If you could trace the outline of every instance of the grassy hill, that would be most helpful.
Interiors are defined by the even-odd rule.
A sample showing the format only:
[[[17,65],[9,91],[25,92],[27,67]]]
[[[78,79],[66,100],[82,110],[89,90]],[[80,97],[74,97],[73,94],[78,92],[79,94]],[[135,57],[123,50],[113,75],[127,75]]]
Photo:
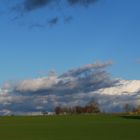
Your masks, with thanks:
[[[0,139],[3,140],[140,140],[140,117],[136,116],[129,116],[123,117],[111,115],[77,115],[73,116],[49,116],[28,117],[0,117]]]

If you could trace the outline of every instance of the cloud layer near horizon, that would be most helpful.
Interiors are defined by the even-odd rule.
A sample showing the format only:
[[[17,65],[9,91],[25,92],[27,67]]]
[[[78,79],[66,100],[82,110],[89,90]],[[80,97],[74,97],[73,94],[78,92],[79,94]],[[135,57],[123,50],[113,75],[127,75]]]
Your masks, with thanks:
[[[133,106],[139,105],[139,100],[140,82],[133,83],[129,84],[130,82],[126,83],[121,80],[114,79],[109,75],[105,69],[113,63],[109,62],[101,63],[103,62],[97,62],[97,63],[86,65],[85,66],[70,70],[60,75],[56,75],[52,70],[47,77],[38,78],[34,79],[24,80],[17,82],[9,83],[5,83],[1,89],[0,94],[0,115],[15,114],[28,114],[32,112],[38,112],[53,111],[55,107],[59,105],[62,106],[74,106],[79,105],[83,106],[90,102],[94,101],[98,102],[102,111],[110,112],[121,111],[123,108],[124,104],[129,103]],[[133,91],[129,91],[130,85],[132,88],[132,85],[136,85]],[[116,91],[119,92],[121,93],[116,93]],[[125,90],[128,89],[128,92]]]

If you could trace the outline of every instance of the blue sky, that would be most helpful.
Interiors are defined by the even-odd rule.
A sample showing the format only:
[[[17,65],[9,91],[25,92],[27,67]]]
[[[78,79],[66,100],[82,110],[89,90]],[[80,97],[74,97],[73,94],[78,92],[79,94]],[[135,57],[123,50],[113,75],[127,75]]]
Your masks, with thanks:
[[[121,77],[127,79],[140,79],[140,66],[137,62],[140,58],[139,51],[140,53],[140,7],[139,9],[140,1],[138,0],[99,0],[95,5],[87,9],[83,8],[72,8],[67,11],[64,7],[68,14],[73,16],[73,20],[69,23],[60,22],[56,25],[52,27],[47,26],[43,28],[36,28],[30,29],[29,26],[33,21],[44,22],[40,17],[41,12],[39,11],[32,12],[30,15],[26,15],[21,19],[17,21],[12,21],[11,19],[12,15],[8,13],[9,12],[0,15],[0,64],[0,84],[8,80],[23,79],[35,77],[46,74],[48,70],[55,69],[59,74],[69,69],[97,61],[106,61],[110,60],[114,62],[113,66],[109,70],[113,76],[117,77]],[[52,13],[50,9],[47,13],[48,16],[56,13],[54,10]],[[0,7],[5,10],[3,6]]]

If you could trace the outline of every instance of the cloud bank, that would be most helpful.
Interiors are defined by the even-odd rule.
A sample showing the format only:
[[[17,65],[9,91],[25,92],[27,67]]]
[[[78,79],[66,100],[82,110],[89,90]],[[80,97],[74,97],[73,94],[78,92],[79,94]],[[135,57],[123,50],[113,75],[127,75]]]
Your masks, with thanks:
[[[31,79],[24,80],[16,82],[6,83],[3,86],[0,91],[0,115],[17,114],[17,115],[24,114],[28,114],[40,112],[53,111],[55,107],[59,105],[62,106],[66,106],[70,107],[78,105],[84,106],[90,102],[95,101],[99,104],[101,110],[107,112],[117,112],[122,111],[125,104],[129,104],[132,106],[136,106],[140,104],[140,81],[129,81],[112,78],[110,74],[105,69],[113,63],[109,62],[97,62],[97,63],[85,65],[85,66],[70,70],[60,75],[56,75],[52,70],[46,77]]]

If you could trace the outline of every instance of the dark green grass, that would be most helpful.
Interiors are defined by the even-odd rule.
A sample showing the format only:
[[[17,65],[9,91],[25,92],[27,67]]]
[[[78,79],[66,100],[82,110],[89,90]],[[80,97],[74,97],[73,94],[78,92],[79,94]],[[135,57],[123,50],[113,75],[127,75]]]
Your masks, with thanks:
[[[128,117],[122,116],[124,117],[109,115],[78,115],[76,116],[60,116],[28,117],[0,117],[0,140],[140,140],[140,117]]]

